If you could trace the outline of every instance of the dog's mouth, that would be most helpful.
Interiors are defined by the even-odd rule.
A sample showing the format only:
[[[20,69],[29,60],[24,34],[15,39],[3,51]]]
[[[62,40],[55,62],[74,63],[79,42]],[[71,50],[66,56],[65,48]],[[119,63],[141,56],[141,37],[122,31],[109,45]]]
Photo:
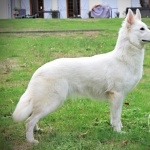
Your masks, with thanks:
[[[144,42],[150,42],[150,40],[141,40]]]

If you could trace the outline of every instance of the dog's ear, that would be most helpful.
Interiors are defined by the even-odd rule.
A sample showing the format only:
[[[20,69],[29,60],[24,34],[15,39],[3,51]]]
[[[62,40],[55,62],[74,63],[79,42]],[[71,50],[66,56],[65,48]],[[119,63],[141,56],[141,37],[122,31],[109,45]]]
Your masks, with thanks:
[[[136,9],[136,16],[135,14],[136,19],[141,20],[141,14],[139,9]]]
[[[135,22],[135,18],[133,13],[131,9],[128,9],[128,13],[126,17],[126,22],[128,27],[134,23]]]

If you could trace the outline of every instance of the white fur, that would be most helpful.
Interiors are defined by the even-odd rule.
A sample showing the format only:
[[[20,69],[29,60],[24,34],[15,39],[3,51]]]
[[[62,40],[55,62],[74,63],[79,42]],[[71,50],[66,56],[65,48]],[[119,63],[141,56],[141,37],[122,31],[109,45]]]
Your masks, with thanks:
[[[33,75],[29,83],[28,87],[26,91],[21,98],[13,114],[14,121],[21,121],[28,117],[26,127],[26,137],[29,142],[39,143],[34,139],[33,132],[34,127],[39,120],[41,118],[50,113],[54,111],[65,101],[67,97],[72,95],[76,95],[93,98],[94,99],[107,99],[110,101],[111,117],[111,124],[116,132],[120,132],[122,127],[121,119],[121,115],[123,100],[127,93],[133,89],[142,77],[143,66],[144,52],[144,44],[150,41],[150,31],[147,27],[141,20],[141,16],[139,10],[137,10],[135,17],[133,13],[130,9],[119,33],[117,43],[114,50],[108,53],[94,56],[90,57],[72,58],[63,58],[55,60],[51,62],[47,63],[38,69]]]

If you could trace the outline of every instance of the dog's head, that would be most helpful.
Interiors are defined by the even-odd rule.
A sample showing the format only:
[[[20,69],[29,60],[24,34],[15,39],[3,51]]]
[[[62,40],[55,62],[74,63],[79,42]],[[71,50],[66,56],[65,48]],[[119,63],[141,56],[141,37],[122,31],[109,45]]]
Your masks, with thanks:
[[[143,45],[147,43],[150,43],[150,31],[147,26],[146,24],[141,21],[141,14],[138,8],[136,11],[136,12],[135,16],[132,11],[132,9],[131,11],[129,8],[128,13],[124,21],[123,25],[123,29],[125,29],[126,30],[127,38],[129,38],[129,41],[134,45]]]

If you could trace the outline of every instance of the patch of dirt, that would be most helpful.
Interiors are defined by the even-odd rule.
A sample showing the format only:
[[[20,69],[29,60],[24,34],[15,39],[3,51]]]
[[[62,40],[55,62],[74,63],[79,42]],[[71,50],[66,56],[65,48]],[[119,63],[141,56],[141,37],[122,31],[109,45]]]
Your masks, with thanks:
[[[40,31],[42,32],[36,31],[38,32],[34,31],[36,32],[22,32],[21,34],[16,32],[12,33],[10,33],[14,36],[19,37],[21,38],[26,36],[31,37],[37,37],[41,36],[39,37],[43,36],[45,37],[45,36],[49,37],[50,36],[55,36],[68,37],[73,36],[73,37],[79,34],[86,35],[84,36],[89,36],[93,37],[98,36],[101,31],[99,30],[94,30],[96,31],[92,30],[71,30],[69,31],[65,30],[63,31],[53,31],[55,32],[51,31],[42,31],[44,32]]]
[[[16,144],[15,145],[12,149],[13,150],[27,150],[32,148],[33,146],[33,144],[26,142],[27,143],[22,143],[18,144],[20,143]]]
[[[19,68],[19,65],[17,65],[18,59],[16,58],[7,58],[6,60],[0,61],[0,79],[2,79],[6,77],[6,75],[10,75],[9,74],[12,69],[16,69]]]

